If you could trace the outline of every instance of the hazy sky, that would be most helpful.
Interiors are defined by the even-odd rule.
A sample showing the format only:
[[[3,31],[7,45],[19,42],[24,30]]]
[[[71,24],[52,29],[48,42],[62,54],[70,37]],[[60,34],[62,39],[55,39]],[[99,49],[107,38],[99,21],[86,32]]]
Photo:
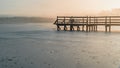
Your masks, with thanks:
[[[98,13],[105,10],[110,10],[115,8],[119,8],[120,6],[120,0],[0,0],[0,14],[11,15],[15,15],[30,16],[50,16],[65,15],[79,15],[77,16],[84,15],[89,15],[91,12],[91,14]]]

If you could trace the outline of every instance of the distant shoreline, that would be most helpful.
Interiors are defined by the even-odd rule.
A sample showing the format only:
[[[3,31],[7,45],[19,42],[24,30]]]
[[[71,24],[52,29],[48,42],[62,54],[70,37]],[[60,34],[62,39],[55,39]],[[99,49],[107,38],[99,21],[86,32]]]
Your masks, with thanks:
[[[54,18],[50,18],[40,17],[0,17],[0,23],[51,23],[49,22],[53,23],[55,19]]]

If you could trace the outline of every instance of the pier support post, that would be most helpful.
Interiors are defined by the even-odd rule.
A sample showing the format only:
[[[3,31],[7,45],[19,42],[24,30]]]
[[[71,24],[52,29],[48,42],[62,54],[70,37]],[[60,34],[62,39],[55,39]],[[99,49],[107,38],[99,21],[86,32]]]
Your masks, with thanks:
[[[94,32],[96,32],[96,24],[94,27]]]
[[[97,29],[97,24],[95,27],[95,31],[97,31],[98,27]]]
[[[74,31],[74,27],[72,27],[73,32]]]
[[[86,32],[88,32],[88,25],[86,25]]]
[[[70,25],[70,31],[74,30],[73,29],[73,25],[71,23]]]
[[[92,24],[92,31],[94,31],[94,26]]]
[[[59,25],[57,25],[57,31],[60,31],[61,29]]]
[[[111,32],[111,25],[109,25],[109,32]]]
[[[82,31],[84,31],[84,24],[82,27]]]
[[[107,32],[107,25],[105,25],[105,32]]]
[[[111,25],[106,25],[105,28],[105,32],[108,32],[108,28],[109,28],[109,32],[111,32]]]
[[[78,24],[77,29],[77,31],[80,31],[80,28]]]
[[[68,30],[67,29],[67,26],[65,24],[64,26],[64,31]]]
[[[89,24],[89,33],[91,30],[91,26]]]

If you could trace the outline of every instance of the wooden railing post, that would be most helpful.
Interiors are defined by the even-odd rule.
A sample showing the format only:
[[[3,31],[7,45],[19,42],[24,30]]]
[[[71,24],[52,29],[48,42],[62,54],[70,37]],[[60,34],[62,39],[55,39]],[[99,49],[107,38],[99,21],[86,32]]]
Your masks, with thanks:
[[[96,30],[94,31],[97,31],[98,27],[97,29],[98,19],[99,18],[95,18],[96,27],[95,25]]]
[[[111,32],[111,15],[109,18],[109,32]]]
[[[84,17],[82,18],[83,22],[82,31],[84,31],[84,26],[85,22],[84,24],[85,20],[84,22]]]
[[[87,15],[86,27],[86,32],[88,32],[88,21],[89,23],[88,19],[89,17]]]
[[[89,16],[89,25],[88,23],[89,27],[89,33],[91,30],[91,16]]]
[[[95,20],[95,16],[94,19],[94,33],[96,30],[95,26],[96,26]]]
[[[107,17],[105,17],[105,32],[107,32]]]

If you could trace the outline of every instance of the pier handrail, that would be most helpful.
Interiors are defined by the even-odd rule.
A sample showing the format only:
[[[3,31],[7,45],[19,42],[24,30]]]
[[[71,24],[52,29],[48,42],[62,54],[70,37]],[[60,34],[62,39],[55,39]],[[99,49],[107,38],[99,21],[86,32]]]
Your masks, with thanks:
[[[78,30],[79,29],[81,28],[78,26],[83,26],[83,29],[85,25],[86,27],[86,31],[90,30],[92,26],[92,30],[93,28],[97,28],[97,26],[105,26],[106,32],[108,27],[109,27],[109,32],[111,28],[111,26],[120,26],[120,16],[57,16],[57,18],[55,22],[53,23],[56,25],[60,27],[60,26],[64,26],[66,31],[67,26],[71,26],[71,29],[69,30],[72,30],[74,26],[77,26]],[[70,21],[75,20],[72,22]]]

